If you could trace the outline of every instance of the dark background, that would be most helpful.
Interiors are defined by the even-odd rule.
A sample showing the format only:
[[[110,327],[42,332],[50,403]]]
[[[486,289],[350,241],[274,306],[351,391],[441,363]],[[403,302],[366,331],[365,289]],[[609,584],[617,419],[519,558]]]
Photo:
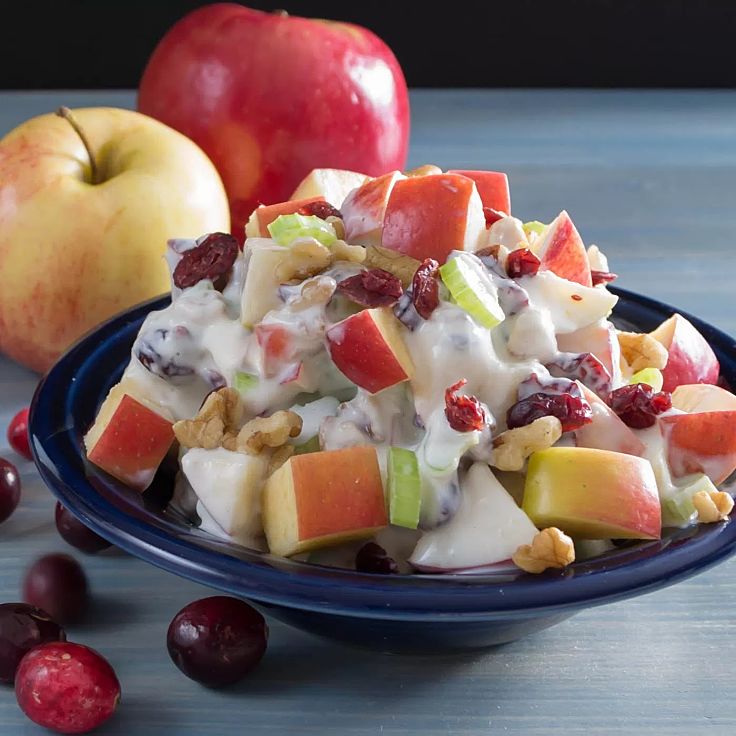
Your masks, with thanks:
[[[736,87],[736,0],[506,0],[431,2],[412,0],[383,0],[368,2],[325,0],[282,0],[278,2],[248,2],[249,6],[267,10],[282,7],[292,14],[346,20],[371,28],[392,47],[403,67],[410,86],[503,87],[534,86],[635,87]],[[45,2],[0,0],[0,89],[39,88],[136,88],[147,58],[167,28],[188,11],[207,3],[197,0],[64,0]]]

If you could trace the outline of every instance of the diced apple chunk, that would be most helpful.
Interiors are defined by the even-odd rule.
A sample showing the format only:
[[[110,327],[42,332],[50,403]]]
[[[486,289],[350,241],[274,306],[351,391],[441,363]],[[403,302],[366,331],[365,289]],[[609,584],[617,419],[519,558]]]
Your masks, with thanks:
[[[587,253],[581,237],[567,212],[563,211],[543,232],[542,240],[536,248],[541,261],[541,267],[552,271],[562,278],[579,283],[583,286],[592,287],[592,278]]]
[[[427,258],[434,258],[442,265],[453,250],[477,251],[486,234],[485,221],[480,197],[473,180],[455,174],[427,175],[397,181],[391,193],[385,215],[381,243],[382,247],[406,254],[421,261]]]
[[[354,383],[370,392],[374,393],[411,378],[413,371],[413,364],[400,332],[400,324],[389,308],[376,308],[361,311],[332,326],[326,333],[328,348],[333,361],[339,370]]]
[[[302,181],[291,196],[291,200],[297,200],[321,198],[339,209],[350,192],[370,180],[367,175],[347,170],[322,168],[324,169],[313,169]]]
[[[366,246],[380,246],[385,214],[390,196],[396,182],[406,178],[399,172],[395,171],[365,182],[347,196],[341,208],[345,231],[345,239],[348,243]]]
[[[88,460],[132,488],[143,491],[149,486],[160,464],[166,455],[174,440],[171,417],[161,408],[139,395],[135,397],[129,393],[135,391],[135,385],[124,381],[112,388],[100,409],[94,424],[84,438]]]
[[[279,296],[279,284],[278,269],[288,255],[288,249],[274,244],[271,240],[259,239],[248,242],[246,254],[246,276],[241,299],[241,320],[244,326],[249,328],[261,321],[268,312],[279,307],[283,304]]]
[[[291,200],[270,205],[262,205],[256,208],[251,215],[245,229],[246,238],[256,237],[269,238],[268,225],[282,215],[297,213],[304,206],[320,201],[324,201],[324,198],[320,196],[315,196],[304,199]]]
[[[454,516],[449,522],[423,535],[411,556],[410,561],[417,568],[428,571],[442,571],[466,569],[490,565],[509,559],[520,545],[531,543],[537,531],[534,525],[484,463],[474,463],[462,481],[462,503]]]
[[[536,525],[541,528],[554,526],[571,535],[590,539],[611,538],[657,539],[661,532],[661,510],[656,480],[650,461],[631,455],[604,450],[576,447],[553,447],[533,454],[529,461],[522,507]]]
[[[247,455],[222,448],[212,449],[193,448],[187,451],[181,459],[181,467],[183,472],[200,501],[215,522],[229,535],[235,539],[246,543],[262,533],[260,496],[268,465],[266,456]]]
[[[476,170],[448,170],[448,174],[457,174],[468,177],[474,181],[483,205],[490,208],[507,214],[511,214],[510,194],[507,174],[500,172]]]
[[[672,403],[673,407],[688,413],[728,411],[736,411],[736,395],[718,386],[709,384],[685,384],[677,387],[672,393]]]
[[[386,504],[376,450],[373,446],[359,446],[338,450],[318,452],[293,456],[267,480],[263,493],[263,523],[270,550],[275,555],[288,556],[352,540],[369,538],[387,524]]]

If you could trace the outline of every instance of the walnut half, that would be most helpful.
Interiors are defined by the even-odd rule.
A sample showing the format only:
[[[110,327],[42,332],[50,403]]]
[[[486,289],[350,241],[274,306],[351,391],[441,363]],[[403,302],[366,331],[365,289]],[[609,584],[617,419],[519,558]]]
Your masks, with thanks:
[[[491,465],[503,471],[517,471],[522,470],[526,460],[532,453],[550,447],[559,440],[562,434],[562,427],[559,419],[553,416],[539,417],[529,425],[505,431],[494,439],[490,461]]]
[[[256,417],[245,424],[236,435],[228,436],[223,443],[224,448],[248,454],[255,455],[262,453],[267,448],[279,448],[287,443],[288,439],[299,435],[302,428],[302,418],[294,412],[281,410],[268,417]]]
[[[542,572],[549,568],[563,568],[575,561],[574,545],[571,538],[555,527],[549,527],[538,532],[534,537],[531,545],[521,545],[512,557],[513,563],[526,572],[537,574]]]
[[[704,491],[706,490],[695,493],[692,500],[698,515],[698,521],[701,523],[714,523],[720,521],[727,520],[734,506],[734,501],[730,494],[722,491]]]
[[[668,351],[660,342],[649,334],[643,333],[618,332],[617,335],[621,350],[621,355],[634,373],[646,368],[664,369],[668,359]]]

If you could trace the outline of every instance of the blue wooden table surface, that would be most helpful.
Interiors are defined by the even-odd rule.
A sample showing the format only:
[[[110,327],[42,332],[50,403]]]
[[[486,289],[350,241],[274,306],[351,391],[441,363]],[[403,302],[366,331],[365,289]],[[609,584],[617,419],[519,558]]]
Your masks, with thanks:
[[[736,677],[736,560],[666,590],[581,614],[545,632],[486,653],[457,657],[399,658],[358,651],[321,641],[272,621],[269,652],[257,672],[233,691],[206,691],[179,674],[167,657],[164,632],[179,607],[209,591],[126,556],[106,554],[82,560],[90,578],[95,602],[88,622],[69,631],[74,639],[100,649],[117,669],[124,693],[119,711],[100,736],[190,736],[318,734],[324,736],[472,734],[542,734],[731,735],[736,731],[736,702],[730,690]],[[672,302],[736,335],[736,94],[731,92],[415,91],[410,165],[431,162],[443,167],[502,169],[510,174],[515,213],[524,218],[548,220],[564,207],[571,213],[586,242],[596,242],[608,253],[621,285]],[[0,528],[0,601],[17,600],[22,571],[40,553],[66,549],[53,526],[53,501],[29,463],[20,462],[25,493],[19,511]],[[0,135],[32,115],[54,110],[59,104],[134,106],[134,95],[125,92],[0,93]],[[0,427],[31,398],[37,377],[0,358]],[[10,690],[0,690],[0,735],[11,736],[47,733],[24,719]],[[12,457],[2,438],[0,455]]]

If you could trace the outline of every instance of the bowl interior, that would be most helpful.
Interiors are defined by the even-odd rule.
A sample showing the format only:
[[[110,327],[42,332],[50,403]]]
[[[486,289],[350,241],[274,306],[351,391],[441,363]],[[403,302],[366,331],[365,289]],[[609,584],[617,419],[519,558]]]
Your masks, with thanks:
[[[108,389],[118,381],[128,361],[135,336],[146,314],[169,304],[166,296],[145,303],[103,324],[71,349],[53,368],[38,388],[31,409],[32,446],[39,470],[54,494],[90,527],[124,549],[170,571],[226,591],[268,603],[361,616],[437,618],[445,615],[479,617],[584,606],[630,595],[680,579],[717,562],[734,552],[736,528],[729,524],[703,525],[683,530],[668,530],[661,541],[633,543],[561,570],[530,577],[512,566],[499,566],[477,575],[452,575],[372,576],[283,559],[222,541],[194,527],[166,508],[172,492],[172,468],[162,467],[150,489],[141,496],[86,461],[82,439]],[[613,316],[619,327],[649,331],[675,311],[667,305],[615,288],[620,299]],[[732,385],[736,384],[736,350],[733,339],[690,315],[686,315],[707,338],[721,361],[723,376]]]

